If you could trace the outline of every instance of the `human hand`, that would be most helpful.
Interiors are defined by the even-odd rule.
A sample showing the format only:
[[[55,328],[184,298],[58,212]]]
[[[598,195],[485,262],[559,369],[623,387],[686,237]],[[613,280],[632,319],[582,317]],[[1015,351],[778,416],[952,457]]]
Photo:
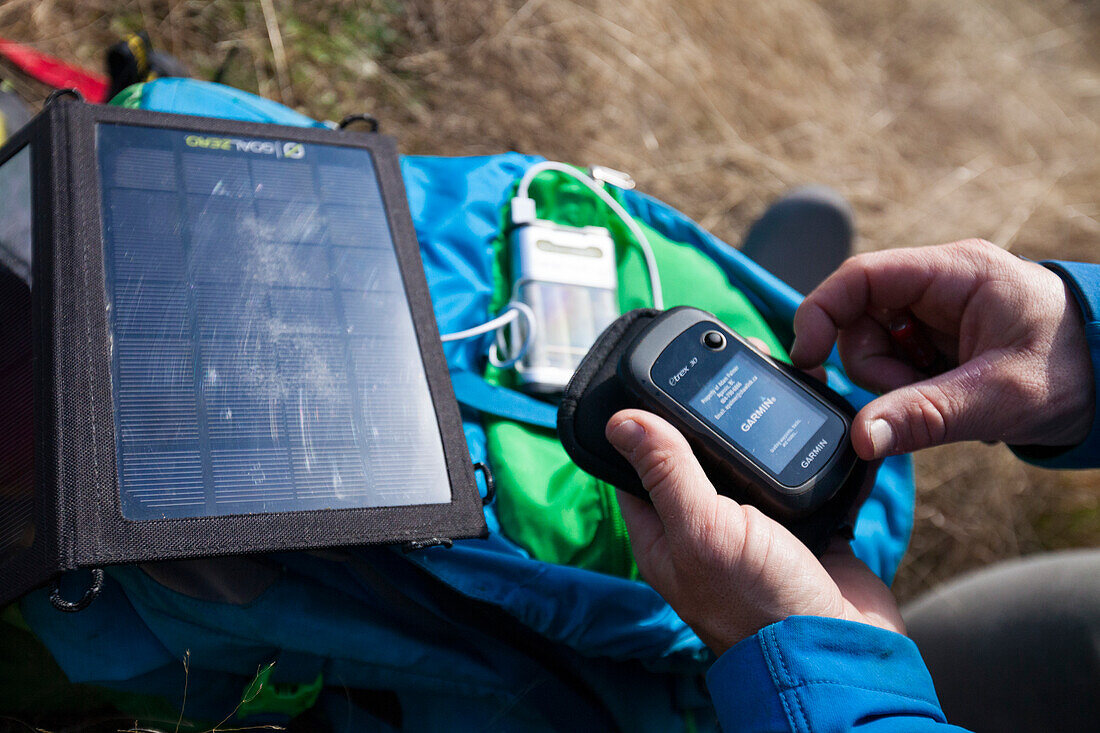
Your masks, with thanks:
[[[632,550],[641,573],[717,655],[765,626],[793,615],[814,615],[857,621],[902,633],[903,625],[894,599],[888,588],[853,554],[847,543],[838,538],[820,560],[786,529],[753,507],[718,494],[683,437],[674,427],[655,415],[639,410],[627,410],[614,414],[606,428],[607,439],[633,465],[652,501],[652,506],[626,492],[618,492],[620,508],[630,536]]]
[[[1016,444],[1073,445],[1084,440],[1093,421],[1094,393],[1091,363],[1084,338],[1084,326],[1079,307],[1061,279],[1045,267],[1015,257],[985,241],[971,240],[947,245],[876,252],[851,258],[804,299],[795,316],[792,362],[803,368],[822,363],[836,342],[848,375],[859,385],[883,394],[860,410],[853,423],[852,442],[858,454],[866,460],[962,440],[1003,441]],[[899,355],[887,329],[894,319],[909,314],[920,323],[930,342],[951,368],[939,375],[924,374]]]

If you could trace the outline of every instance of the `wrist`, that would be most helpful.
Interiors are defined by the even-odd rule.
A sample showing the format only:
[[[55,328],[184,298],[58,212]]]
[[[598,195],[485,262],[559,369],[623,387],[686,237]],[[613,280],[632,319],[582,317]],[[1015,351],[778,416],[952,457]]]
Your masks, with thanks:
[[[1065,347],[1077,362],[1076,375],[1066,375],[1060,369],[1051,381],[1058,383],[1071,396],[1054,417],[1062,423],[1051,422],[1051,437],[1057,436],[1060,440],[1031,441],[1045,445],[1010,446],[1019,457],[1035,464],[1052,468],[1083,468],[1096,466],[1100,453],[1100,425],[1097,420],[1097,399],[1100,394],[1100,332],[1100,265],[1050,261],[1042,264],[1063,281],[1066,295],[1066,314],[1062,322],[1073,321],[1073,328],[1062,326],[1068,332],[1072,331],[1063,342],[1069,342]],[[1052,352],[1051,367],[1058,367]]]
[[[1083,442],[1088,435],[1094,421],[1096,396],[1094,380],[1094,368],[1085,336],[1086,330],[1085,312],[1074,293],[1069,282],[1062,280],[1064,303],[1063,315],[1057,331],[1062,336],[1060,353],[1053,357],[1061,360],[1066,364],[1064,389],[1065,403],[1056,406],[1054,423],[1061,427],[1043,443],[1063,446],[1076,446]]]
[[[1059,277],[1061,288],[1062,314],[1056,326],[1055,345],[1050,357],[1060,381],[1061,404],[1054,405],[1054,425],[1059,427],[1042,442],[1049,445],[1076,446],[1082,443],[1089,434],[1096,417],[1096,372],[1086,335],[1088,323],[1097,320],[1091,304],[1074,279],[1063,269],[1044,264]]]

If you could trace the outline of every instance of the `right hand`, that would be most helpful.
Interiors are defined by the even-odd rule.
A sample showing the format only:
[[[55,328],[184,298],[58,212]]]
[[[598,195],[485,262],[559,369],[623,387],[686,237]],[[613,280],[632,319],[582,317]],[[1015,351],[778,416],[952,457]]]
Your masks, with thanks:
[[[1091,360],[1085,343],[1082,311],[1060,277],[1043,266],[1014,257],[988,242],[972,240],[939,246],[881,251],[852,257],[808,296],[795,314],[792,362],[803,368],[821,364],[836,342],[848,374],[858,385],[883,394],[860,410],[853,423],[852,440],[858,455],[870,460],[954,441],[981,440],[1030,445],[1070,446],[1082,442],[1092,425],[1095,398]],[[940,375],[923,374],[899,355],[886,328],[898,315],[912,315],[951,368]]]
[[[619,504],[629,532],[631,548],[641,573],[717,655],[764,627],[793,615],[823,616],[853,621],[905,633],[895,599],[883,582],[855,557],[848,543],[838,537],[819,559],[785,528],[755,508],[717,493],[684,437],[673,426],[657,416],[637,409],[617,412],[605,427],[608,440],[636,470],[652,504],[619,490]]]

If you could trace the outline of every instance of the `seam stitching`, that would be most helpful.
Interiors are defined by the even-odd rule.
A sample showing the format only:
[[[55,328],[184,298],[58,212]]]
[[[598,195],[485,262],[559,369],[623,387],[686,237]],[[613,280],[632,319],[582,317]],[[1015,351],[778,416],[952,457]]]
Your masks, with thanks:
[[[767,666],[780,701],[792,731],[797,731],[797,725],[794,716],[783,689],[784,685],[774,664],[768,642],[769,638],[774,636],[774,632],[770,629],[766,629],[764,633],[760,635],[759,642],[761,649],[762,655]]]
[[[852,684],[826,679],[817,679],[813,680],[807,680],[792,687],[791,689],[795,689],[815,685],[828,685],[893,695],[917,702],[919,702],[939,707],[938,703],[934,700],[907,694],[896,690],[878,687],[873,687],[862,685]]]
[[[794,679],[789,670],[788,665],[780,645],[776,642],[775,647],[775,651],[781,665],[784,674],[787,679],[788,689],[795,703],[795,706],[802,724],[802,728],[808,732],[810,729],[809,722],[802,704],[801,697],[797,688],[803,686],[794,684]],[[770,631],[774,638],[775,632],[773,627]]]

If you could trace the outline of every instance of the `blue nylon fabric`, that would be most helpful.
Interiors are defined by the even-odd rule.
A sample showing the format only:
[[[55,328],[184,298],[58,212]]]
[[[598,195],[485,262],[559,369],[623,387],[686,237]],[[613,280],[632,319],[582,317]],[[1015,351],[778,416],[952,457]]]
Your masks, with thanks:
[[[106,573],[101,597],[109,600],[101,605],[97,601],[78,614],[64,614],[54,610],[45,591],[32,592],[21,601],[21,611],[29,625],[49,648],[56,661],[73,681],[84,680],[120,681],[140,676],[177,661],[171,652],[146,625],[112,573]],[[86,586],[91,574],[81,572],[64,577],[60,588],[66,592],[66,581],[80,579]],[[79,622],[74,628],[62,622],[68,615]],[[82,591],[79,587],[66,593],[65,597],[78,597]],[[77,630],[80,637],[70,644],[67,636]],[[119,649],[126,649],[126,654],[118,654]]]
[[[524,669],[505,645],[465,643],[478,633],[440,635],[435,628],[449,620],[449,609],[433,593],[408,591],[416,566],[461,596],[497,606],[538,633],[587,660],[577,668],[595,668],[611,659],[630,664],[589,683],[603,692],[617,719],[637,727],[679,727],[674,700],[668,695],[676,680],[659,672],[700,673],[710,656],[699,640],[652,589],[644,584],[535,560],[501,535],[494,510],[486,508],[491,537],[404,555],[382,547],[355,553],[368,563],[339,562],[314,554],[280,555],[289,573],[258,600],[244,607],[198,601],[171,592],[134,567],[110,568],[108,585],[93,606],[95,613],[61,614],[51,609],[42,590],[21,602],[26,620],[72,680],[169,693],[179,685],[179,658],[190,648],[193,674],[206,690],[222,687],[222,697],[211,697],[210,715],[224,712],[223,699],[236,700],[258,665],[274,659],[283,649],[326,657],[325,679],[354,687],[394,689],[400,682],[403,707],[442,705],[469,695],[498,704],[516,694],[514,679],[500,680],[497,668]],[[440,330],[445,333],[479,325],[490,316],[492,244],[501,223],[501,211],[523,169],[541,158],[510,153],[476,158],[405,157],[401,166]],[[774,324],[788,324],[798,299],[790,289],[665,205],[636,193],[625,198],[640,218],[672,238],[694,243],[719,262]],[[913,484],[907,460],[888,461],[857,526],[856,552],[880,575],[889,579],[902,555],[911,524]],[[285,124],[313,123],[282,107],[228,88],[189,80],[162,79],[146,85],[142,105],[149,109]],[[444,345],[451,368],[478,373],[490,336]],[[464,430],[473,461],[486,460],[485,435],[476,412],[463,410]],[[109,619],[124,619],[127,632],[108,636],[103,630]],[[412,601],[394,609],[394,588]],[[188,710],[200,717],[202,701],[192,700]],[[435,625],[409,619],[423,614],[435,620]],[[620,687],[628,682],[636,692],[626,695]],[[696,722],[706,729],[706,712]],[[126,675],[145,673],[125,683]]]
[[[180,114],[188,114],[250,122],[269,123],[303,127],[324,127],[325,125],[278,103],[216,83],[184,78],[163,78],[142,85],[140,108]]]
[[[963,729],[946,724],[931,678],[915,645],[908,637],[867,625],[834,619],[796,616],[766,627],[725,652],[708,672],[707,680],[724,733],[843,733],[856,729],[873,733],[960,733]]]
[[[554,405],[536,399],[517,391],[491,384],[480,375],[464,370],[450,372],[453,389],[463,405],[473,408],[483,414],[499,416],[537,426],[556,430],[557,420],[557,410]]]

